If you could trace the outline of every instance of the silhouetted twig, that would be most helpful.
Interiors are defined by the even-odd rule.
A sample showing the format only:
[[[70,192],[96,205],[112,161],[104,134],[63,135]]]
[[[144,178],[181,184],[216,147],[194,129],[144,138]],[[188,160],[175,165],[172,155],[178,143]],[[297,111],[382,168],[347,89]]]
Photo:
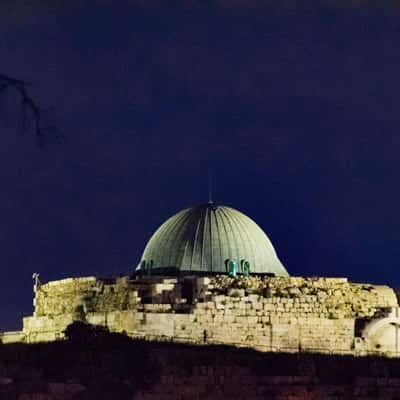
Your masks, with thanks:
[[[14,90],[20,98],[20,102],[23,126],[23,132],[29,129],[32,124],[35,135],[37,144],[42,150],[50,138],[59,142],[64,139],[62,133],[55,127],[48,124],[43,117],[45,110],[41,109],[35,100],[30,94],[27,88],[29,83],[0,73],[0,94],[9,89]]]

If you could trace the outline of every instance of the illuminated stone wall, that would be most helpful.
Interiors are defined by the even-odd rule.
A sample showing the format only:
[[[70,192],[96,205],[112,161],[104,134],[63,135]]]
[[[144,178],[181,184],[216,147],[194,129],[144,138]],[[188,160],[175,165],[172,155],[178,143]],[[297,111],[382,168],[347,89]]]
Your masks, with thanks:
[[[244,400],[272,399],[277,400],[331,400],[346,399],[367,400],[394,400],[399,398],[400,378],[400,359],[389,359],[381,357],[356,357],[301,353],[302,354],[263,353],[226,346],[190,346],[179,344],[135,341],[113,335],[100,336],[82,335],[83,339],[36,345],[0,346],[0,399],[5,400],[73,400],[104,399],[133,400]]]
[[[30,342],[55,340],[64,337],[63,331],[73,320],[81,320],[93,324],[107,326],[111,331],[124,332],[133,337],[200,343],[222,343],[253,347],[265,351],[297,351],[306,350],[322,352],[351,353],[369,350],[386,350],[375,344],[373,349],[368,348],[368,344],[356,339],[356,320],[358,325],[383,318],[399,305],[393,290],[386,286],[350,283],[344,278],[315,278],[281,277],[277,278],[243,277],[234,279],[226,276],[209,278],[193,278],[189,283],[191,295],[187,295],[188,280],[156,277],[133,280],[122,278],[111,281],[100,280],[93,277],[60,280],[42,285],[36,289],[34,317],[24,318],[24,331],[26,340]],[[194,297],[193,305],[186,302],[189,297]]]
[[[91,312],[104,312],[112,310],[120,310],[135,309],[137,302],[137,291],[133,290],[128,284],[128,280],[123,278],[115,280],[109,282],[91,277],[85,277],[83,278],[70,278],[58,281],[49,282],[37,288],[34,302],[35,310],[33,315],[37,317],[46,316],[54,316],[66,314],[84,314]]]

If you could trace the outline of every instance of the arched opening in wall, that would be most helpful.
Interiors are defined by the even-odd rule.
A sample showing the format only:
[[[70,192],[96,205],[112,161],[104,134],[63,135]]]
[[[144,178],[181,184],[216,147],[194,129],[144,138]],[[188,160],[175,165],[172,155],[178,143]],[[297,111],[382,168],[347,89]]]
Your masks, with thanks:
[[[384,325],[377,330],[372,338],[372,344],[375,350],[379,351],[392,352],[399,352],[399,325],[394,323],[390,323]]]
[[[234,277],[236,277],[237,273],[237,264],[235,260],[230,260],[228,266],[229,264],[228,272],[229,276]]]
[[[362,335],[366,342],[366,350],[372,352],[394,353],[399,354],[400,352],[400,318],[395,317],[393,318],[382,318],[382,319],[373,321],[365,327]]]
[[[248,276],[250,275],[250,262],[246,260],[244,260],[242,271],[243,275]]]
[[[187,300],[187,304],[193,304],[193,303],[195,296],[195,283],[194,278],[190,277],[185,277],[183,282],[182,289],[182,297]]]
[[[229,271],[229,267],[230,259],[226,259],[224,263],[225,265],[225,271],[228,275]]]

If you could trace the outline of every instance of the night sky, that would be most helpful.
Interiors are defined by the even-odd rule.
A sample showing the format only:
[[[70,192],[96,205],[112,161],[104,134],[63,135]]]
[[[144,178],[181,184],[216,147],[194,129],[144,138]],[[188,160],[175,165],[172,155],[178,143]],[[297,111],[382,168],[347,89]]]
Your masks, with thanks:
[[[0,261],[2,276],[0,287],[0,330],[21,328],[21,317],[32,313],[32,272],[39,272],[42,281],[85,275],[115,275],[135,269],[147,239],[164,220],[182,208],[208,200],[208,170],[213,170],[214,200],[245,212],[266,231],[290,275],[348,276],[350,280],[399,285],[400,189],[400,110],[400,14],[393,7],[349,6],[294,7],[287,0],[268,7],[256,1],[190,1],[162,7],[155,2],[103,1],[47,1],[29,1],[0,2],[0,72],[31,82],[30,91],[41,106],[50,109],[46,116],[64,133],[66,140],[61,144],[49,144],[43,152],[35,144],[32,131],[22,136],[16,96],[11,92],[1,98],[0,141]]]

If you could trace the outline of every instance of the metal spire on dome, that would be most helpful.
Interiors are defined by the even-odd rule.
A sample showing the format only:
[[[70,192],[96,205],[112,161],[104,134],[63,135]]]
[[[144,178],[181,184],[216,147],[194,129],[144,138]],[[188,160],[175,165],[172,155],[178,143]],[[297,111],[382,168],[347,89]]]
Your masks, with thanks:
[[[209,169],[208,184],[209,194],[209,198],[208,202],[209,204],[213,204],[212,195],[212,171],[213,170]]]

